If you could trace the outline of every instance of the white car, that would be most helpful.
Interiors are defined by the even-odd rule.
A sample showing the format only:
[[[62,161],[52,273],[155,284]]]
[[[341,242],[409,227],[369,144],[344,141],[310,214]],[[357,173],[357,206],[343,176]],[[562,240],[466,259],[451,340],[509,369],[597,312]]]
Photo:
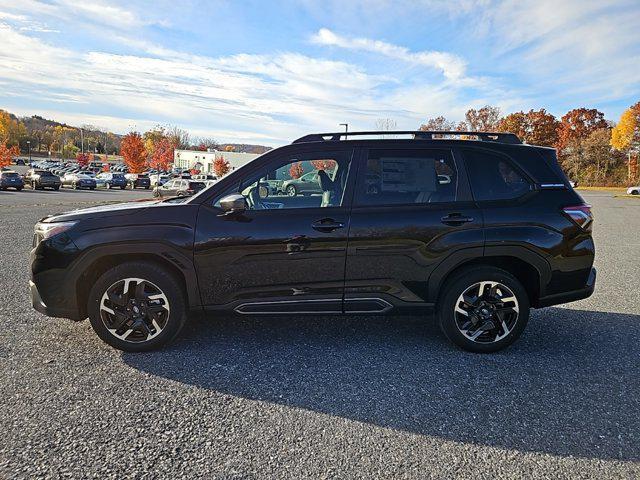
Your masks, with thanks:
[[[630,195],[640,195],[640,186],[632,186],[627,189],[627,194]]]

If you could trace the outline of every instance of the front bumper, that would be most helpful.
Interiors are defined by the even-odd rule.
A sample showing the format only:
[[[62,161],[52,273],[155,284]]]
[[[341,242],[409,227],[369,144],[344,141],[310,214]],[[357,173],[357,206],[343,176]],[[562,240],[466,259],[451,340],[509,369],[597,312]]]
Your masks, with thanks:
[[[84,319],[76,309],[65,309],[53,308],[46,305],[42,299],[37,287],[35,283],[30,280],[29,282],[31,302],[34,309],[43,314],[50,317],[66,318],[74,320],[82,320]]]
[[[585,287],[580,289],[546,296],[539,299],[535,307],[540,308],[566,303],[590,297],[594,291],[597,273],[595,268],[592,268],[587,281]]]

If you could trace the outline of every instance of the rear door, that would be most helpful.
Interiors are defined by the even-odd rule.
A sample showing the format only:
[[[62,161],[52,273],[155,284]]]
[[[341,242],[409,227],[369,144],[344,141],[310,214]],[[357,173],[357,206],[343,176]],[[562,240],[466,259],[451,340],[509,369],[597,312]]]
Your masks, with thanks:
[[[352,211],[345,281],[345,310],[352,312],[380,312],[430,306],[435,302],[434,293],[429,286],[429,278],[439,266],[453,255],[482,255],[483,239],[483,222],[481,213],[472,200],[466,174],[460,159],[448,148],[400,148],[365,148],[360,153],[358,175]]]

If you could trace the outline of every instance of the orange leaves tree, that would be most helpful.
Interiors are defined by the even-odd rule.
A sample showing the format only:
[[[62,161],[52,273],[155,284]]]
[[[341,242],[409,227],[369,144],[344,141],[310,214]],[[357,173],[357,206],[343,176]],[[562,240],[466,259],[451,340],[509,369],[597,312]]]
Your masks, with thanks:
[[[586,138],[594,131],[601,128],[609,128],[604,116],[604,114],[596,109],[579,108],[568,111],[561,119],[558,129],[558,139],[555,145],[558,150],[559,154],[563,154],[565,150],[572,141]]]
[[[325,171],[329,170],[329,171],[334,169],[337,163],[333,160],[312,160],[311,163],[316,170],[325,170]]]
[[[11,164],[13,158],[19,155],[20,152],[18,146],[7,147],[6,143],[2,142],[0,145],[0,168],[5,167]]]
[[[289,169],[289,174],[292,179],[296,179],[300,178],[303,174],[304,173],[304,169],[300,161],[295,163],[292,163]]]
[[[85,153],[78,153],[76,156],[76,160],[79,166],[83,168],[87,166],[90,160],[89,154]]]
[[[139,132],[131,132],[122,138],[120,152],[124,159],[124,162],[128,168],[130,173],[142,173],[146,166],[146,152],[143,140]]]
[[[150,162],[150,166],[155,169],[165,171],[169,170],[170,167],[174,160],[174,154],[175,146],[168,138],[164,137],[157,141],[154,145],[154,150]]]
[[[498,131],[514,133],[526,143],[531,145],[552,146],[556,144],[558,139],[558,128],[560,123],[553,114],[547,113],[545,109],[541,109],[537,111],[531,110],[526,113],[522,111],[509,114],[502,119],[498,126]]]
[[[228,161],[226,161],[223,156],[219,156],[214,159],[213,165],[213,170],[215,175],[219,178],[223,176],[230,171],[231,167]]]

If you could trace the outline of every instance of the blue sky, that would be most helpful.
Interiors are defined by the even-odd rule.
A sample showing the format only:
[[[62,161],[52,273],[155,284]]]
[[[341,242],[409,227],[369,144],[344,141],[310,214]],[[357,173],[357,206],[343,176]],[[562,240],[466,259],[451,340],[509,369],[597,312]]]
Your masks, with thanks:
[[[639,0],[595,1],[591,0],[449,1],[420,0],[320,1],[184,1],[28,0],[0,1],[0,107],[22,115],[38,114],[77,125],[92,124],[125,133],[131,129],[144,130],[158,124],[175,124],[198,136],[209,136],[224,142],[247,142],[277,145],[309,132],[337,130],[339,123],[348,122],[351,129],[374,129],[377,119],[392,118],[400,129],[415,129],[427,118],[441,115],[460,121],[468,108],[497,104],[504,113],[543,107],[558,116],[575,107],[598,108],[615,121],[626,107],[640,100],[640,4]]]

